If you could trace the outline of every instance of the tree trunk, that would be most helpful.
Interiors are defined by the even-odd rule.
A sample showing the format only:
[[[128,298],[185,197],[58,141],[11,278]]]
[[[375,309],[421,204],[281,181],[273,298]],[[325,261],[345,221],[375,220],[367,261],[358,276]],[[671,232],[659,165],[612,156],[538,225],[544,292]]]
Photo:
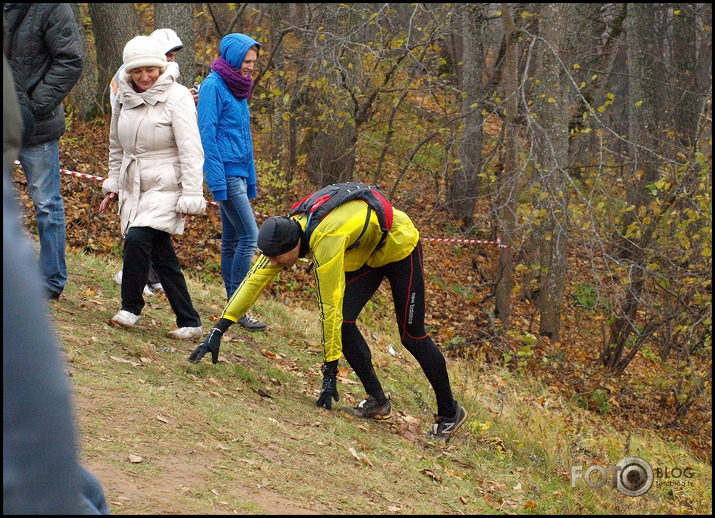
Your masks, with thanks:
[[[480,33],[483,18],[479,6],[472,4],[463,4],[461,11],[461,24],[463,35],[462,112],[464,116],[458,152],[460,163],[454,172],[448,201],[450,202],[454,216],[462,221],[462,230],[468,231],[472,229],[474,218],[474,210],[480,185],[480,175],[482,166],[483,124],[484,120],[482,103],[483,78],[482,47]]]
[[[696,38],[697,32],[693,10],[688,4],[676,4],[678,13],[673,16],[673,62],[676,72],[673,78],[674,88],[673,96],[676,101],[673,119],[673,126],[677,132],[677,137],[683,147],[689,150],[694,150],[699,114],[699,110],[696,83],[696,61],[697,51]]]
[[[622,371],[625,366],[619,367],[619,362],[626,351],[626,345],[635,328],[635,321],[644,288],[645,249],[652,234],[647,225],[643,227],[640,208],[647,204],[648,191],[646,187],[658,178],[658,142],[660,137],[659,112],[661,107],[654,84],[658,84],[659,78],[657,59],[654,8],[652,4],[628,3],[627,7],[626,28],[628,43],[628,73],[630,97],[629,124],[630,159],[631,165],[630,175],[626,179],[626,190],[627,204],[635,209],[624,212],[622,233],[614,239],[618,247],[617,253],[628,272],[628,283],[622,287],[622,292],[614,295],[611,306],[614,313],[611,319],[607,343],[603,344],[601,360],[605,366],[612,370],[618,368]],[[639,237],[634,236],[629,229],[632,225],[636,225],[643,230]]]
[[[181,74],[178,82],[189,88],[193,85],[200,75],[196,65],[195,35],[193,5],[192,3],[154,3],[154,21],[155,29],[169,28],[174,30],[183,43],[183,49],[177,53],[176,58]]]
[[[333,123],[318,130],[311,130],[310,136],[306,137],[304,144],[310,147],[307,157],[307,172],[309,180],[313,185],[321,187],[332,183],[352,181],[355,156],[353,146],[355,134],[355,127],[346,120],[342,125]]]
[[[537,128],[534,135],[536,168],[539,173],[542,192],[549,193],[546,197],[540,196],[538,206],[546,212],[542,226],[541,239],[537,244],[541,249],[542,258],[537,305],[540,312],[539,334],[555,341],[560,341],[561,306],[565,282],[566,258],[568,240],[567,223],[567,198],[565,190],[565,180],[568,151],[568,95],[561,79],[561,69],[559,58],[565,46],[566,32],[561,29],[568,24],[569,4],[541,4],[542,21],[539,32],[550,46],[541,45],[537,47],[540,56],[539,83],[536,89],[536,111],[539,115]]]
[[[501,170],[497,169],[497,188],[496,205],[498,213],[498,233],[504,245],[513,246],[513,237],[516,221],[516,200],[514,194],[518,178],[517,147],[518,147],[516,119],[518,115],[518,82],[517,78],[518,68],[518,37],[510,4],[504,3],[502,7],[502,19],[504,26],[505,54],[500,97],[506,100],[504,128],[504,153]],[[509,248],[500,249],[495,299],[495,316],[500,319],[505,329],[510,329],[511,299],[513,288],[513,250]]]
[[[110,87],[111,79],[123,62],[123,52],[125,44],[134,37],[140,34],[139,21],[133,3],[88,3],[94,37],[97,61],[97,85],[98,103],[104,110],[109,111]]]
[[[83,120],[87,120],[96,115],[98,105],[96,104],[97,88],[95,80],[96,74],[96,68],[91,51],[87,36],[87,30],[84,23],[84,16],[79,3],[72,3],[71,6],[75,16],[82,41],[83,55],[83,70],[79,80],[75,85],[65,101],[65,105],[72,111],[73,115]]]
[[[709,106],[708,99],[712,101],[712,7],[712,3],[703,3],[698,11],[699,17],[697,26],[700,27],[699,33],[697,55],[696,78],[696,87],[699,97],[698,105],[701,109],[699,112],[699,125],[712,127],[712,121],[708,121],[706,114],[706,110],[701,108]],[[701,36],[708,28],[710,31],[708,37]]]
[[[578,95],[577,108],[571,113],[570,128],[573,132],[570,136],[569,163],[569,171],[578,178],[582,178],[582,168],[592,163],[594,150],[600,148],[601,131],[593,131],[595,122],[589,115],[589,106],[595,109],[608,92],[617,94],[614,100],[614,113],[616,103],[623,104],[621,100],[627,97],[627,93],[622,93],[627,82],[620,77],[625,66],[625,37],[623,27],[626,10],[624,4],[611,4],[607,8],[600,4],[588,3],[575,6],[576,11],[581,11],[575,21],[584,20],[572,30],[578,32],[581,37],[575,38],[573,43],[575,47],[566,58],[573,63],[581,63],[589,59],[593,59],[593,64],[573,72],[573,79],[582,86]],[[614,130],[620,134],[624,134],[628,131],[626,126],[616,123]],[[612,144],[615,150],[621,145],[619,140]],[[600,70],[598,74],[587,73],[591,69]],[[588,132],[580,132],[588,127]]]

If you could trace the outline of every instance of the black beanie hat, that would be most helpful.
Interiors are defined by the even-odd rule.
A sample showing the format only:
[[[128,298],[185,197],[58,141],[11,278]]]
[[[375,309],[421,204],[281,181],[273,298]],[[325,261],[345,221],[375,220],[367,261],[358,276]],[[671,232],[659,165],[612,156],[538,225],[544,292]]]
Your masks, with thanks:
[[[267,219],[260,228],[257,238],[257,247],[260,252],[267,257],[272,258],[279,256],[293,249],[298,243],[301,236],[301,228],[297,221],[285,216],[275,216]]]

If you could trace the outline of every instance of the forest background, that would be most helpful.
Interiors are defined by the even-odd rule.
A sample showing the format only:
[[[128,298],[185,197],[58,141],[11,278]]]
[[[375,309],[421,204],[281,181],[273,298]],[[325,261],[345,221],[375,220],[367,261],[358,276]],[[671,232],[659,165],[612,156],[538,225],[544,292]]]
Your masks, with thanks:
[[[247,33],[262,43],[250,103],[260,191],[254,205],[259,223],[265,215],[285,214],[291,203],[327,183],[350,180],[381,184],[395,206],[412,216],[425,243],[429,329],[449,358],[503,367],[539,380],[587,411],[608,417],[620,429],[653,429],[712,463],[712,303],[712,117],[711,4],[402,4],[112,4],[73,4],[86,47],[83,77],[67,99],[68,130],[61,142],[61,166],[66,170],[103,178],[107,172],[110,79],[121,63],[122,48],[130,38],[167,26],[177,31],[185,46],[177,57],[186,87],[207,77],[222,36],[233,31]],[[86,253],[121,258],[121,238],[115,216],[96,213],[102,193],[98,181],[73,175],[64,179],[69,248]],[[184,269],[209,283],[219,280],[220,219],[214,206],[175,241]],[[298,269],[287,273],[268,293],[277,299],[312,308],[311,277]],[[21,193],[25,176],[16,174]]]

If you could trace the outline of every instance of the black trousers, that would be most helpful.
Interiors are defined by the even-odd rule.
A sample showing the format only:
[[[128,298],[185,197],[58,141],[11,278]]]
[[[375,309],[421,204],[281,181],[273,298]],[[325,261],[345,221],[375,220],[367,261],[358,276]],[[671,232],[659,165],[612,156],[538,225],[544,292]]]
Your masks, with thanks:
[[[150,268],[148,276],[148,282],[149,284],[153,284],[160,283],[160,281],[158,275],[151,264],[150,263]]]
[[[201,321],[198,313],[193,307],[184,276],[169,233],[149,227],[131,227],[125,237],[123,253],[123,275],[121,287],[122,309],[139,316],[145,304],[142,292],[148,280],[150,265],[153,267],[162,285],[167,298],[176,316],[177,327],[200,327]]]
[[[373,396],[383,391],[373,366],[370,349],[356,324],[357,316],[379,287],[383,278],[387,278],[390,283],[401,341],[405,348],[415,357],[435,392],[439,416],[452,417],[456,410],[444,356],[426,332],[424,324],[425,315],[424,278],[421,243],[418,243],[411,255],[400,261],[377,268],[365,266],[356,271],[345,273],[346,286],[343,304],[343,318],[342,331],[343,355],[362,383],[367,393]]]

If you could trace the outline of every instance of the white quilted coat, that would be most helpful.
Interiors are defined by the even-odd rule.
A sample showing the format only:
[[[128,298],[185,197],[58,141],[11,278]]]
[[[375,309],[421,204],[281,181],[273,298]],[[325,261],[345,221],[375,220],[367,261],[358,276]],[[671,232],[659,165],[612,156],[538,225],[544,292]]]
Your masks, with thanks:
[[[132,227],[150,227],[173,234],[182,234],[184,230],[184,214],[199,215],[204,214],[206,203],[203,194],[203,173],[204,155],[198,127],[196,106],[188,89],[174,80],[176,73],[174,67],[169,67],[146,92],[138,93],[133,90],[130,74],[119,73],[119,90],[115,102],[110,131],[109,175],[103,184],[103,194],[118,193],[121,228],[123,235]]]

